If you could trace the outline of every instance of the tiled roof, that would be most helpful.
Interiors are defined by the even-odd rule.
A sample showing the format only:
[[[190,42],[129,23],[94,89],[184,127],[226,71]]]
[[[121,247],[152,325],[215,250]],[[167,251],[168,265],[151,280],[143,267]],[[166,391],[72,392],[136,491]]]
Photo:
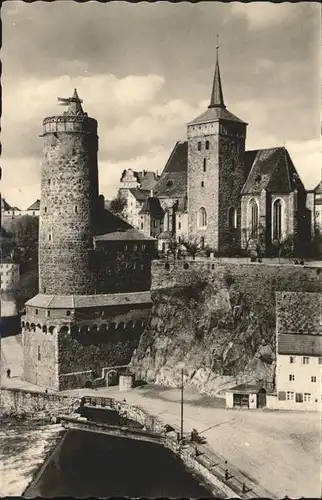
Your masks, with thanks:
[[[38,294],[27,302],[26,305],[35,307],[53,309],[68,309],[92,307],[99,307],[121,305],[128,305],[144,303],[151,303],[151,298],[150,291],[146,291],[142,292],[123,293],[115,294],[83,295],[70,295],[66,296]]]
[[[305,190],[287,150],[283,147],[275,147],[277,148],[264,149],[246,152],[245,157],[246,168],[249,167],[250,160],[255,157],[254,161],[244,186],[242,190],[242,194],[258,194],[264,189],[270,192],[283,193],[290,193],[296,189],[301,190]]]
[[[187,124],[189,125],[202,124],[215,121],[222,120],[231,121],[245,124],[245,122],[234,115],[229,111],[225,108],[221,107],[210,107],[204,112],[192,121]]]
[[[144,190],[137,188],[130,188],[129,190],[134,197],[135,197],[137,201],[145,201],[148,196],[149,198],[150,192],[150,190]]]
[[[187,191],[187,171],[188,149],[188,145],[187,140],[183,142],[177,142],[159,179],[154,189],[154,195],[158,197],[164,197],[169,198],[185,196]]]
[[[300,355],[307,356],[322,356],[322,335],[315,335],[293,334],[279,334],[277,341],[277,350],[278,354]]]
[[[158,198],[154,197],[150,197],[145,200],[145,201],[139,213],[141,214],[148,213],[155,215],[160,215],[160,216],[164,214],[163,210],[160,204],[160,200]]]
[[[110,232],[105,234],[101,234],[94,237],[94,241],[132,241],[145,240],[143,241],[151,240],[155,240],[155,239],[142,233],[134,228],[132,228],[125,230],[119,230],[114,232]]]
[[[256,385],[248,384],[241,384],[227,390],[227,392],[231,392],[236,393],[243,394],[258,393],[261,388]]]
[[[9,257],[7,256],[8,257],[3,257],[0,262],[0,264],[15,264],[18,266],[20,265],[18,264],[17,264]]]
[[[29,210],[39,210],[40,208],[40,201],[38,198],[31,206],[26,209]]]

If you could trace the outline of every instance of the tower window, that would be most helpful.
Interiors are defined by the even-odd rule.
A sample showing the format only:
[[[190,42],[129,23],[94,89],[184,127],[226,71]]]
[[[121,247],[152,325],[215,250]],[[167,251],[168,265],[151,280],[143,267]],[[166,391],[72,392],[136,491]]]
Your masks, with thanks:
[[[273,240],[281,240],[282,236],[282,204],[280,199],[279,199],[274,202],[273,207]]]
[[[201,151],[201,145],[202,147],[201,142],[201,141],[198,141],[198,151]]]
[[[209,150],[209,141],[207,140],[205,144],[205,149],[208,150]]]
[[[235,208],[234,207],[230,207],[228,213],[228,219],[229,229],[236,229],[237,227],[237,212]]]
[[[40,345],[39,347],[38,345],[37,352],[37,356],[39,362],[41,359]]]
[[[50,312],[51,311],[47,310],[47,317],[50,317]]]
[[[199,227],[203,228],[207,226],[207,213],[204,207],[200,207],[199,212],[199,216],[198,220],[199,224]]]
[[[207,161],[206,158],[204,158],[203,163],[203,171],[206,172]]]
[[[51,241],[52,237],[51,239],[51,234],[48,235],[48,240]]]
[[[66,315],[69,316],[71,315],[71,311],[69,310],[67,310]]]
[[[201,187],[204,187],[204,181],[201,182]]]
[[[52,184],[51,183],[51,180],[49,178],[48,180],[48,185]]]
[[[78,214],[78,208],[76,205],[74,209],[76,214],[77,212]]]
[[[143,222],[141,222],[141,230],[143,230]]]
[[[44,212],[47,213],[47,207],[44,207]]]

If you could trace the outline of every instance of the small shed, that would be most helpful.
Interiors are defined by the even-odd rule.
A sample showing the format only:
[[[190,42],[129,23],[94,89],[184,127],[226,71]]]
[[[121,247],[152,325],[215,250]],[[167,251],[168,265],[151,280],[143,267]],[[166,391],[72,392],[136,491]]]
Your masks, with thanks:
[[[264,407],[266,406],[266,392],[265,388],[256,385],[244,384],[240,384],[226,391],[226,408],[247,408],[252,409]]]
[[[119,375],[119,391],[127,391],[133,388],[135,383],[135,375],[131,373],[127,372]]]

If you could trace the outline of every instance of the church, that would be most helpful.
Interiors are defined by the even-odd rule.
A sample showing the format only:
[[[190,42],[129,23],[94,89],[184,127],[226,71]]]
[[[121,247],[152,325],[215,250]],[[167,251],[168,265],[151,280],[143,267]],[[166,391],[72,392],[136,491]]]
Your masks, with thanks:
[[[228,255],[241,248],[260,247],[263,252],[267,253],[287,238],[292,238],[297,245],[311,240],[314,229],[314,192],[307,192],[285,147],[279,147],[246,151],[247,123],[228,110],[225,103],[221,79],[217,46],[217,55],[210,101],[208,108],[200,115],[187,124],[187,139],[176,143],[163,171],[158,180],[140,213],[141,221],[141,228],[159,227],[161,231],[156,235],[159,249],[164,249],[171,238],[190,238],[198,239],[202,248]],[[155,216],[148,207],[154,207],[156,222],[152,225],[151,220]],[[160,223],[160,211],[164,222]]]

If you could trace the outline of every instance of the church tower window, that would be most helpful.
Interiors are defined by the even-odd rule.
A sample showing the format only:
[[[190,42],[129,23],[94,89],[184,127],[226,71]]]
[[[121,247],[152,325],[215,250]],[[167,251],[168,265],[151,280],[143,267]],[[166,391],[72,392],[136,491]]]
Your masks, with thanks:
[[[209,141],[207,140],[205,144],[205,149],[208,150],[209,150]]]
[[[207,161],[206,158],[204,158],[203,163],[203,171],[206,172]]]
[[[199,218],[198,223],[199,221],[199,227],[202,228],[206,227],[207,225],[207,213],[205,208],[204,207],[200,207],[199,212]]]
[[[273,207],[273,240],[277,240],[280,241],[282,237],[282,204],[280,199],[279,199],[274,202]]]
[[[204,187],[204,181],[201,182],[201,187]]]
[[[198,141],[198,151],[201,151],[201,141]]]
[[[254,199],[250,201],[250,224],[251,238],[256,238],[258,237],[258,233],[259,215],[258,206],[257,202]]]
[[[230,207],[228,213],[228,219],[229,229],[236,229],[237,227],[237,213],[235,208],[234,207]]]

